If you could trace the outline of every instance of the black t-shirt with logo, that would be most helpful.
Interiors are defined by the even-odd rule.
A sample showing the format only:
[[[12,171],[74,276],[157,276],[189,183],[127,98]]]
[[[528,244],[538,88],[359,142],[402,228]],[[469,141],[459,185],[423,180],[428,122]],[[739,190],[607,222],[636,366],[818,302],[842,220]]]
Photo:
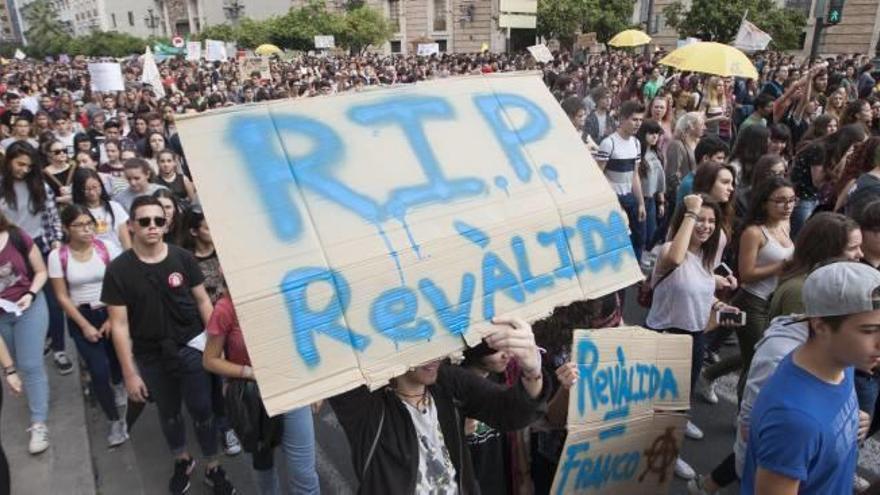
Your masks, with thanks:
[[[33,113],[26,109],[22,108],[20,112],[16,113],[12,113],[11,111],[6,111],[0,118],[0,123],[10,128],[13,127],[15,121],[21,118],[25,119],[32,123],[33,123],[34,119]]]
[[[168,251],[166,258],[160,262],[151,264],[145,263],[139,259],[133,250],[129,249],[111,262],[106,271],[103,283],[101,299],[106,305],[126,306],[134,356],[141,361],[154,361],[162,354],[161,345],[163,340],[170,339],[182,346],[203,331],[204,327],[191,289],[204,283],[204,276],[192,253],[173,245],[167,245]]]

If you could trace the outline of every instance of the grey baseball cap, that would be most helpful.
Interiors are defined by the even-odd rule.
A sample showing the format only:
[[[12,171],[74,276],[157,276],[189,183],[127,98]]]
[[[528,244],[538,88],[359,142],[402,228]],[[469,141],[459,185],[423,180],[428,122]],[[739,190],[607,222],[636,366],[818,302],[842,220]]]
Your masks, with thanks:
[[[816,269],[806,278],[802,292],[805,309],[805,317],[843,316],[876,310],[880,310],[880,271],[868,265],[850,261],[839,261]]]

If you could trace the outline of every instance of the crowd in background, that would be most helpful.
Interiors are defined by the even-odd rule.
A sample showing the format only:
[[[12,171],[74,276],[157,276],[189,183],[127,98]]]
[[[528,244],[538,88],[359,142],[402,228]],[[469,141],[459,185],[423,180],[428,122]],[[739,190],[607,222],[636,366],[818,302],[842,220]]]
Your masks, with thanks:
[[[317,96],[459,76],[536,69],[584,141],[584,166],[599,166],[627,215],[634,254],[648,278],[630,291],[647,312],[644,321],[626,321],[661,332],[692,336],[692,389],[694,397],[716,403],[715,380],[737,372],[740,409],[736,444],[714,472],[698,476],[683,458],[676,461],[675,474],[688,480],[690,493],[712,493],[742,477],[744,490],[770,486],[761,468],[796,480],[814,493],[843,493],[839,487],[866,488],[847,453],[856,449],[856,439],[841,433],[837,459],[824,459],[832,485],[817,485],[810,473],[817,455],[831,455],[814,445],[794,462],[791,450],[775,449],[777,430],[748,428],[772,416],[759,393],[777,366],[788,371],[792,347],[774,345],[786,337],[810,350],[825,333],[824,321],[865,312],[828,313],[807,296],[814,287],[850,273],[861,281],[872,279],[858,270],[880,267],[880,94],[877,73],[866,55],[803,61],[781,53],[754,55],[759,81],[678,72],[657,63],[663,54],[559,52],[551,63],[538,64],[527,54],[443,54],[431,57],[366,55],[347,57],[302,55],[269,61],[269,73],[245,72],[237,60],[210,63],[168,59],[159,65],[162,89],[141,82],[142,66],[138,57],[122,62],[126,90],[113,93],[91,91],[86,59],[59,62],[12,61],[0,68],[0,213],[0,363],[12,392],[26,394],[30,414],[28,451],[35,456],[49,449],[47,355],[59,374],[70,375],[78,358],[87,372],[90,391],[108,421],[108,446],[124,444],[145,401],[154,402],[173,463],[169,491],[187,491],[197,460],[187,451],[181,404],[186,403],[205,467],[204,481],[217,493],[235,493],[218,454],[251,453],[258,493],[318,493],[311,408],[300,408],[270,419],[262,409],[247,352],[175,124],[178,115],[246,103]],[[378,392],[360,388],[329,400],[348,437],[362,493],[549,493],[564,442],[568,389],[578,379],[569,348],[573,328],[607,328],[622,324],[626,291],[554,309],[552,316],[532,324],[506,319],[458,365],[435,362],[414,368]],[[845,361],[833,345],[823,352],[858,368],[844,383],[866,416],[863,434],[873,434],[880,425],[876,412],[880,384],[870,363]],[[844,261],[829,275],[816,268],[838,259],[862,262],[854,272]],[[9,484],[9,468],[0,449],[0,494]],[[735,337],[740,352],[720,358],[723,343]],[[699,426],[689,421],[684,434],[693,441],[704,438]],[[287,474],[280,477],[272,459],[279,445]],[[791,316],[811,316],[810,325]]]

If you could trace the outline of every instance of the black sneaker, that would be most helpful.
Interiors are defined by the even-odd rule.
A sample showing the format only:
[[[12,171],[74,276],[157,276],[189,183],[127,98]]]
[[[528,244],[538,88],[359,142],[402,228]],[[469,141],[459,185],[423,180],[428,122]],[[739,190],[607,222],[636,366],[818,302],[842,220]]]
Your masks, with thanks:
[[[169,483],[169,490],[171,494],[176,495],[184,494],[190,487],[190,476],[196,464],[195,460],[191,458],[189,459],[180,459],[175,462],[174,467],[174,472]]]
[[[237,492],[226,476],[225,470],[221,466],[217,466],[214,468],[206,471],[204,480],[207,485],[213,487],[213,495],[235,495]]]

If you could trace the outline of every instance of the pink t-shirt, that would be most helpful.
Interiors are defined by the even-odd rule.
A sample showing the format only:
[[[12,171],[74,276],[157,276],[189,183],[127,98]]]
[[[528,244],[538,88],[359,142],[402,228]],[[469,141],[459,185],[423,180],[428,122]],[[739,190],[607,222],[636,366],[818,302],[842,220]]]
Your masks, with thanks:
[[[10,237],[6,244],[0,252],[0,297],[13,302],[18,301],[29,290],[31,283],[28,267],[28,261],[15,247]],[[26,252],[29,252],[34,244],[32,239],[23,231],[19,230],[18,232]]]
[[[251,362],[247,350],[231,298],[227,294],[220,298],[216,303],[211,317],[206,329],[208,334],[214,336],[225,336],[225,349],[226,359],[234,364],[251,366]]]

